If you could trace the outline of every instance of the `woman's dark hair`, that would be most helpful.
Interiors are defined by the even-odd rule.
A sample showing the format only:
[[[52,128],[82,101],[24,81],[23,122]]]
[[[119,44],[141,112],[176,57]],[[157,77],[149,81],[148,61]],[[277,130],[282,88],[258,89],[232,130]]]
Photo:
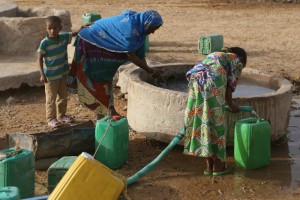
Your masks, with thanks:
[[[225,47],[220,51],[228,53],[233,53],[237,55],[244,66],[246,66],[247,60],[247,54],[245,50],[239,47]]]

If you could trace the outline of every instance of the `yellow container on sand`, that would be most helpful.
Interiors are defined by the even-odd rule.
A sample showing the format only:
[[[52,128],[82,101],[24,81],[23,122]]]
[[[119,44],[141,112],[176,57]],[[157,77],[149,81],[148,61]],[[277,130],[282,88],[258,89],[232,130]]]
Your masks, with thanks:
[[[107,167],[95,159],[90,155],[86,153],[82,153],[76,160],[60,181],[51,194],[47,200],[65,200],[69,199],[76,200],[118,200],[125,187],[125,180],[124,180]]]

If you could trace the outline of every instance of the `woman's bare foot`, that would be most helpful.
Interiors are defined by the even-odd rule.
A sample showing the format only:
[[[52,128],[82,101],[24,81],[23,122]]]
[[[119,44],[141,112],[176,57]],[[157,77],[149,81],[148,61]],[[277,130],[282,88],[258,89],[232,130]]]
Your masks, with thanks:
[[[213,167],[213,172],[217,172],[224,171],[226,168],[225,163],[220,160],[219,158],[215,157],[213,159],[213,164],[214,162]]]
[[[225,163],[220,160],[219,158],[215,157],[214,158],[213,157],[214,163],[212,175],[214,176],[218,176],[227,174],[232,172],[234,170],[232,169],[227,167]]]
[[[233,170],[232,168],[228,168],[226,165],[226,163],[221,161],[220,159],[215,157],[214,160],[214,165],[212,175],[215,176],[219,176],[228,174],[232,172]]]
[[[207,168],[204,170],[204,175],[212,175],[214,162],[212,157],[206,157]]]
[[[212,172],[213,170],[214,162],[212,157],[207,157],[206,160],[207,166],[206,170]]]

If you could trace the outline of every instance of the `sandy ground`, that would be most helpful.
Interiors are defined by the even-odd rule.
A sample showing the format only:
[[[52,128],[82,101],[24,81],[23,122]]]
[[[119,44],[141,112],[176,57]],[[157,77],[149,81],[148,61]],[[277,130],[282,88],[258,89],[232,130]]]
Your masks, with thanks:
[[[75,2],[70,0],[45,1],[27,0],[15,0],[20,7],[33,7],[56,6],[70,10],[74,31],[81,25],[81,14],[88,12],[99,12],[104,17],[115,15],[126,9],[141,11],[147,9],[154,9],[159,11],[163,17],[165,23],[155,34],[150,36],[150,52],[147,56],[152,60],[164,63],[183,62],[196,63],[204,57],[197,52],[197,41],[199,36],[210,33],[223,34],[226,46],[240,46],[245,48],[249,55],[247,67],[261,69],[271,73],[284,76],[296,84],[300,83],[299,53],[300,29],[299,23],[300,13],[300,4],[284,4],[252,5],[240,4],[230,5],[226,3],[210,5],[202,1],[182,0],[160,1],[133,0],[127,1],[79,0]],[[294,118],[290,133],[293,139],[272,146],[272,159],[269,167],[253,171],[238,169],[232,174],[220,177],[208,177],[201,175],[205,167],[203,159],[182,155],[182,147],[176,147],[155,169],[136,184],[128,188],[128,195],[134,199],[258,199],[300,199],[300,171],[299,118]],[[5,134],[15,132],[33,132],[50,130],[45,124],[44,115],[45,117],[44,104],[45,100],[43,88],[21,88],[0,93],[0,125],[1,149],[6,148]],[[130,136],[129,153],[128,161],[118,172],[126,176],[132,175],[154,158],[166,145],[146,138],[139,134],[132,132]],[[95,115],[87,109],[79,106],[75,96],[69,95],[68,112],[78,120],[85,119],[95,119]],[[36,171],[36,195],[46,194],[47,178],[46,171]],[[115,99],[117,110],[126,117],[126,99]],[[229,153],[228,164],[234,166],[232,149],[228,149]],[[10,105],[5,102],[11,95],[18,101]]]

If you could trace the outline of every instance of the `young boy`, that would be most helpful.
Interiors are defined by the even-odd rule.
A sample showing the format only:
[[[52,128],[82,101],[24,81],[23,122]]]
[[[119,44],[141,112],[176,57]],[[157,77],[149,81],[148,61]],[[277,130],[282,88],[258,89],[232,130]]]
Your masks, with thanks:
[[[41,42],[38,51],[38,60],[40,71],[40,81],[45,84],[46,104],[46,117],[49,127],[56,127],[63,123],[69,123],[73,121],[72,117],[66,115],[67,107],[67,98],[68,94],[67,83],[67,75],[69,72],[68,58],[67,51],[67,45],[71,43],[72,36],[76,36],[78,32],[71,32],[59,33],[62,29],[61,21],[59,17],[55,16],[50,16],[46,18],[46,27],[47,35]],[[43,66],[43,61],[44,59],[45,66]]]

